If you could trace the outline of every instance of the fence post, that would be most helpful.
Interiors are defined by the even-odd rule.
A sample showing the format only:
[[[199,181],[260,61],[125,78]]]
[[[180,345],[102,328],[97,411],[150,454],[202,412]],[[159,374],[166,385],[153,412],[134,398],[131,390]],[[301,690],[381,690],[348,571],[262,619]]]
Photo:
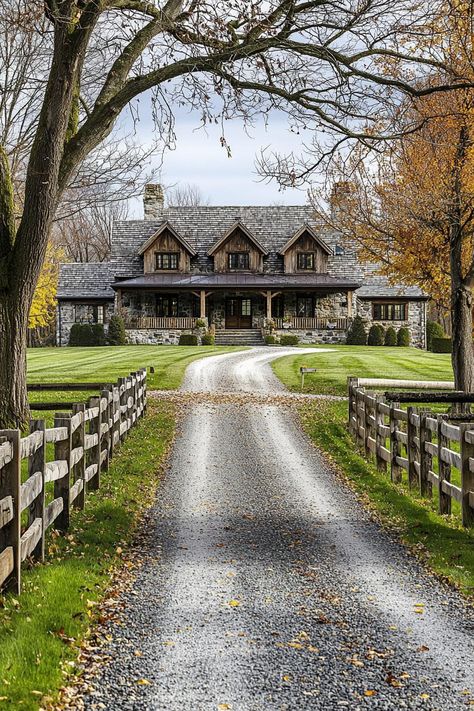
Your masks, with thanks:
[[[143,401],[143,415],[145,415],[147,408],[147,371],[145,367],[143,370],[143,381],[142,385],[143,391],[142,397]]]
[[[45,557],[45,530],[44,526],[45,516],[45,449],[46,445],[45,436],[45,424],[44,420],[30,420],[30,433],[37,432],[42,432],[42,443],[35,453],[29,457],[28,468],[28,476],[30,477],[39,472],[42,478],[42,482],[41,491],[29,507],[28,518],[28,527],[38,518],[42,520],[42,532],[41,537],[31,554],[34,559],[43,562]]]
[[[359,446],[361,447],[363,443],[363,438],[361,434],[362,424],[363,420],[361,407],[363,400],[363,393],[364,395],[363,389],[357,388],[356,393],[356,440]]]
[[[21,589],[21,523],[20,506],[21,478],[21,459],[20,442],[21,434],[19,430],[2,430],[0,434],[0,444],[3,440],[10,443],[12,448],[12,458],[0,471],[0,500],[7,498],[8,506],[13,515],[9,522],[0,528],[0,581],[3,581],[3,586],[15,594],[19,594]]]
[[[101,402],[100,406],[101,414],[101,428],[103,424],[107,424],[107,428],[104,434],[104,441],[105,445],[106,455],[105,459],[103,463],[103,467],[106,472],[109,470],[110,452],[110,433],[109,410],[109,390],[101,390]],[[102,399],[106,399],[106,405],[104,410],[102,412]]]
[[[83,451],[83,455],[82,457],[73,468],[73,485],[77,480],[82,480],[83,484],[82,489],[77,496],[73,504],[77,508],[82,510],[85,506],[86,486],[85,472],[86,466],[85,432],[85,411],[86,407],[84,403],[74,403],[72,410],[73,414],[82,413],[82,419],[80,424],[76,429],[72,436],[72,448],[82,447]]]
[[[354,412],[355,400],[355,383],[356,379],[352,377],[347,377],[348,395],[349,399],[348,410],[348,423],[349,431],[356,435],[352,420]]]
[[[474,457],[474,431],[472,423],[462,423],[460,426],[461,462],[461,486],[462,498],[461,502],[462,512],[462,524],[466,527],[474,527],[474,474],[471,467],[471,461]],[[467,433],[469,439],[466,438]]]
[[[108,402],[107,409],[107,420],[109,429],[108,430],[108,440],[109,462],[113,457],[113,451],[114,447],[113,440],[113,434],[114,430],[113,421],[113,416],[114,412],[113,405],[113,384],[107,384],[106,386],[107,398]]]
[[[120,411],[120,426],[119,428],[120,440],[124,440],[126,433],[125,429],[122,433],[122,423],[126,420],[127,416],[126,406],[127,398],[127,383],[126,378],[119,378],[118,381],[120,397],[119,403]]]
[[[371,397],[371,393],[365,393],[363,398],[364,402],[364,444],[365,454],[366,458],[370,458],[371,452],[369,444],[369,440],[372,432],[372,429],[370,423],[371,407],[369,403]]]
[[[113,387],[113,425],[112,440],[114,449],[119,444],[120,440],[120,424],[121,420],[120,413],[120,390],[117,385]]]
[[[90,464],[97,464],[97,469],[96,473],[89,481],[89,491],[100,489],[101,467],[101,416],[100,397],[94,396],[89,399],[89,408],[98,408],[98,412],[97,416],[90,419],[90,434],[98,434],[98,440],[97,444],[90,448]]]
[[[408,479],[409,487],[411,488],[415,487],[418,481],[418,476],[415,465],[417,452],[416,442],[417,428],[416,424],[414,424],[412,420],[417,416],[417,408],[410,406],[407,409],[407,415],[408,419],[407,424],[407,443],[408,473]]]
[[[66,532],[69,527],[70,521],[70,489],[71,467],[72,436],[71,427],[71,415],[64,413],[56,413],[54,420],[54,428],[65,427],[67,431],[67,436],[65,440],[55,442],[55,459],[65,461],[67,465],[67,471],[65,475],[54,482],[54,498],[62,498],[63,502],[63,508],[56,520],[55,528],[62,533]]]
[[[432,454],[426,451],[425,443],[432,441],[432,432],[427,428],[426,423],[427,418],[432,414],[426,411],[424,412],[420,412],[420,433],[419,437],[420,441],[420,463],[419,486],[420,494],[423,496],[432,496],[432,485],[429,479],[429,472],[432,468]]]
[[[383,401],[383,396],[379,394],[376,396],[375,411],[375,428],[376,450],[375,454],[376,456],[376,460],[377,470],[385,473],[387,469],[387,464],[380,454],[380,448],[385,446],[385,438],[382,434],[381,428],[385,426],[384,414],[380,410],[379,406]]]
[[[438,505],[440,514],[451,514],[451,497],[444,492],[442,487],[442,483],[445,479],[448,483],[451,479],[451,464],[444,462],[441,458],[441,451],[443,447],[449,448],[450,443],[448,438],[442,433],[442,424],[446,421],[447,417],[439,414],[437,418],[438,426],[437,434],[438,446],[438,474],[439,478],[438,485],[439,503]]]
[[[401,482],[402,478],[401,467],[397,464],[396,459],[401,454],[401,444],[397,438],[397,433],[398,429],[397,426],[398,422],[395,415],[395,410],[399,408],[399,403],[392,402],[390,406],[390,440],[391,462],[391,480],[396,483]]]

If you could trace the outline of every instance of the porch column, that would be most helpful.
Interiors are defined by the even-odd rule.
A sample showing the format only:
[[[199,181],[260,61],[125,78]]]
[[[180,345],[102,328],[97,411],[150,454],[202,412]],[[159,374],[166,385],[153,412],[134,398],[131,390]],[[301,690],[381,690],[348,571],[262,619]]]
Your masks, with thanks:
[[[269,290],[267,290],[266,295],[266,318],[271,321],[272,315],[272,292]]]
[[[352,318],[353,312],[353,292],[348,290],[347,295],[347,310],[348,318]]]
[[[200,316],[201,320],[206,318],[206,291],[201,289],[200,294]]]
[[[120,312],[122,308],[122,291],[118,288],[116,292],[115,303],[115,308],[117,313],[121,313]]]

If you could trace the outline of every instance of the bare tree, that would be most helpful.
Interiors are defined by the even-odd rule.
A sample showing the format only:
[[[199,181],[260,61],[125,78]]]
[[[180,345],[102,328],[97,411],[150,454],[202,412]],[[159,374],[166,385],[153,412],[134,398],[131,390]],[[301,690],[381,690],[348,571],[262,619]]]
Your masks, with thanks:
[[[27,149],[27,167],[20,193],[25,197],[20,221],[15,220],[15,197],[10,156],[5,146],[0,146],[0,427],[25,422],[28,412],[25,374],[27,314],[44,258],[51,227],[62,198],[89,156],[111,135],[119,115],[128,106],[137,117],[139,96],[150,92],[156,131],[164,143],[174,140],[172,107],[178,103],[200,111],[203,122],[223,122],[231,116],[250,122],[276,108],[287,111],[298,130],[325,128],[328,145],[346,138],[370,142],[387,139],[394,106],[404,94],[421,95],[441,91],[448,86],[472,86],[462,75],[449,74],[449,81],[423,83],[423,79],[442,64],[431,43],[420,43],[420,36],[438,31],[436,22],[445,15],[443,0],[323,0],[212,0],[44,0],[17,0],[11,23],[30,22],[36,31],[38,24],[50,39],[48,56],[41,63],[43,82],[41,105]]]
[[[57,222],[53,230],[53,238],[58,247],[63,249],[67,260],[75,262],[100,262],[106,260],[110,254],[112,233],[114,222],[127,219],[128,213],[128,202],[105,202],[104,203],[94,202],[89,206]]]
[[[197,185],[188,183],[178,184],[165,190],[166,200],[169,207],[193,207],[203,205],[209,205],[209,199],[203,196],[201,189]]]

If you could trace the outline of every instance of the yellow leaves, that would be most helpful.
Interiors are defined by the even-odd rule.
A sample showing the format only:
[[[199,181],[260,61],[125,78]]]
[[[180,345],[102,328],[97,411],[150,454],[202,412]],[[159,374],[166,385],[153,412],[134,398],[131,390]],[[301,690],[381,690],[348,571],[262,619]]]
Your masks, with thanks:
[[[304,649],[303,644],[302,644],[298,642],[290,642],[289,641],[288,646],[294,649]]]
[[[226,703],[221,703],[217,705],[218,711],[227,711],[233,708],[232,707],[230,704]]]
[[[39,327],[48,325],[54,317],[59,267],[59,263],[64,257],[62,250],[50,243],[47,248],[45,260],[36,288],[32,304],[30,309],[28,326],[31,328]]]
[[[369,689],[368,689],[364,691],[364,696],[368,697],[372,697],[377,695],[377,690]]]
[[[426,700],[430,698],[430,695],[427,693],[421,693],[420,696],[420,698]]]
[[[415,603],[414,606],[414,612],[417,614],[424,614],[424,603]]]
[[[241,602],[240,601],[236,599],[231,599],[233,600],[228,601],[227,605],[233,608],[239,607],[241,604]]]
[[[141,678],[137,680],[136,679],[136,684],[142,686],[148,686],[152,685],[152,682],[145,678]]]

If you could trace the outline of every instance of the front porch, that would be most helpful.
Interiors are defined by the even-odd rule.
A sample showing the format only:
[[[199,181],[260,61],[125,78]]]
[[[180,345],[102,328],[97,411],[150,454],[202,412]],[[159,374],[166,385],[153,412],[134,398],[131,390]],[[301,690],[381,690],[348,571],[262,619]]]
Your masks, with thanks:
[[[352,316],[352,292],[323,293],[319,290],[308,291],[284,290],[211,290],[164,292],[160,290],[122,290],[117,294],[116,309],[123,316],[129,337],[134,342],[177,343],[181,333],[199,332],[208,329],[214,332],[259,329],[263,335],[272,334],[277,336],[290,333],[298,336],[301,343],[342,342],[345,338]]]

